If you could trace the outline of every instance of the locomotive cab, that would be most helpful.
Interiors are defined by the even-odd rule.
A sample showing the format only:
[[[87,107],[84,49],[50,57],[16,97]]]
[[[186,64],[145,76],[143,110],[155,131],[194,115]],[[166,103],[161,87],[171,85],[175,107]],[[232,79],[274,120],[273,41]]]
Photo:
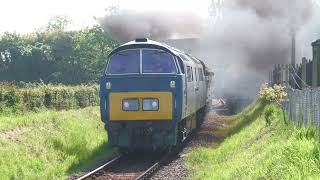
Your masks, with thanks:
[[[114,146],[131,150],[142,149],[155,149],[172,147],[176,145],[179,140],[179,131],[183,132],[178,125],[182,119],[187,116],[187,85],[185,71],[185,64],[177,51],[157,42],[148,40],[144,41],[137,40],[123,45],[111,52],[107,64],[104,74],[100,82],[100,100],[101,116],[108,134],[109,143]],[[188,67],[192,66],[190,61]]]

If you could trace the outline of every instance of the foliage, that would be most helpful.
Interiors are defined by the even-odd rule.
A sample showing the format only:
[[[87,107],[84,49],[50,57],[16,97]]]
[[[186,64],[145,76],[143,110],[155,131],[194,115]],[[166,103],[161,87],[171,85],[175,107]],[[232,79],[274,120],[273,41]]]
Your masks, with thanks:
[[[62,16],[58,16],[52,18],[45,28],[29,34],[20,34],[7,32],[0,36],[0,81],[14,81],[37,82],[42,80],[46,83],[53,83],[76,84],[94,82],[98,80],[101,75],[107,59],[108,55],[112,49],[118,46],[118,43],[104,33],[100,26],[88,27],[78,31],[65,31],[70,22],[67,17]]]
[[[58,31],[56,30],[62,31],[66,29],[67,27],[71,22],[72,21],[68,18],[70,17],[64,16],[53,16],[49,21],[46,28],[47,31]]]
[[[267,126],[270,126],[271,125],[271,121],[274,117],[275,112],[273,107],[269,105],[267,106],[266,106],[264,110],[264,114]]]
[[[193,179],[317,179],[320,175],[320,144],[318,140],[318,135],[313,127],[303,128],[297,128],[291,125],[288,126],[281,121],[283,115],[279,106],[273,103],[264,107],[273,109],[272,124],[266,127],[263,122],[263,110],[260,111],[259,115],[252,124],[243,129],[238,133],[224,141],[217,149],[209,148],[201,148],[197,149],[189,154],[187,160],[188,166],[193,173]]]
[[[288,94],[285,90],[285,88],[281,85],[274,85],[273,87],[269,87],[268,84],[263,84],[260,89],[259,96],[260,100],[265,104],[275,103],[281,106],[281,103],[287,99]],[[274,113],[272,108],[271,108],[267,105],[264,112],[266,124],[269,126],[271,124],[271,120]],[[283,119],[286,124],[288,123],[285,116],[284,117],[285,111],[282,107],[283,116]]]
[[[275,102],[279,103],[285,100],[288,95],[283,86],[279,85],[275,85],[272,87],[268,87],[268,85],[267,84],[263,84],[260,89],[259,95],[260,99],[264,102]]]
[[[100,119],[98,107],[90,107],[85,109],[64,111],[44,111],[39,113],[29,112],[23,115],[12,115],[8,116],[0,115],[0,179],[67,179],[67,177],[79,169],[91,167],[96,161],[107,158],[111,155],[113,151],[107,144],[107,137],[103,124]]]
[[[98,89],[98,85],[84,85],[70,86],[60,85],[30,84],[26,84],[22,87],[17,86],[12,84],[0,84],[0,112],[4,113],[5,112],[37,111],[44,108],[61,110],[62,109],[82,108],[90,106],[95,106],[99,104]]]

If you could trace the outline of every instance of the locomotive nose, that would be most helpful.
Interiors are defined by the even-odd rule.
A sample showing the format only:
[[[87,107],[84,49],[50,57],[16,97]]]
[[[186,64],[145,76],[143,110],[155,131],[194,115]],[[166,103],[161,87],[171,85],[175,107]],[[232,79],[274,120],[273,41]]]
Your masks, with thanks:
[[[172,120],[173,112],[173,99],[172,92],[129,92],[123,93],[115,92],[109,94],[110,120],[113,121],[128,121],[133,120],[137,121],[141,120]]]

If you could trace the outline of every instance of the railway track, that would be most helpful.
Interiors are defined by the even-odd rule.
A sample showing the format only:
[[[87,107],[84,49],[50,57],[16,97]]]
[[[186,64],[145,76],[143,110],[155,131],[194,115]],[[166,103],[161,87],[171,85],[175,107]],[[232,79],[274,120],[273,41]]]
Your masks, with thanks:
[[[175,148],[169,153],[137,153],[121,154],[112,159],[103,165],[76,180],[89,180],[93,179],[102,180],[136,180],[147,179],[151,177],[160,167],[173,161],[177,156],[194,136],[196,132],[192,132],[186,140]],[[222,108],[225,108],[226,104],[222,99],[217,105]]]
[[[193,134],[187,138],[182,144],[178,146],[169,153],[147,153],[123,154],[116,157],[96,169],[81,177],[76,180],[89,180],[93,179],[100,180],[138,180],[147,179],[151,177],[161,166],[171,161],[183,148],[188,142]]]

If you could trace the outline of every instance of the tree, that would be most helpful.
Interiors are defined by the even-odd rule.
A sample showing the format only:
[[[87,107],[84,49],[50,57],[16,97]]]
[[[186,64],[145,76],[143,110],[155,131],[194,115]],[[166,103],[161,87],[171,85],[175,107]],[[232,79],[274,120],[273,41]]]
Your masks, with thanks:
[[[91,79],[97,80],[101,75],[102,71],[105,66],[107,59],[107,57],[111,50],[118,46],[118,43],[107,36],[102,30],[100,26],[96,26],[84,29],[80,31],[75,35],[74,42],[75,46],[74,53],[75,59],[77,60],[79,68],[85,77],[81,77],[87,80]]]
[[[55,16],[50,19],[46,28],[47,31],[64,31],[67,27],[67,26],[71,24],[71,22],[72,22],[68,16]]]
[[[72,84],[87,83],[93,81],[97,81],[101,75],[107,61],[107,57],[111,50],[118,46],[118,43],[105,34],[99,26],[90,27],[77,31],[66,31],[65,29],[70,21],[65,17],[58,16],[51,19],[46,28],[30,34],[22,35],[14,33],[6,33],[0,37],[0,81],[21,81],[30,82],[42,80],[45,82]]]

